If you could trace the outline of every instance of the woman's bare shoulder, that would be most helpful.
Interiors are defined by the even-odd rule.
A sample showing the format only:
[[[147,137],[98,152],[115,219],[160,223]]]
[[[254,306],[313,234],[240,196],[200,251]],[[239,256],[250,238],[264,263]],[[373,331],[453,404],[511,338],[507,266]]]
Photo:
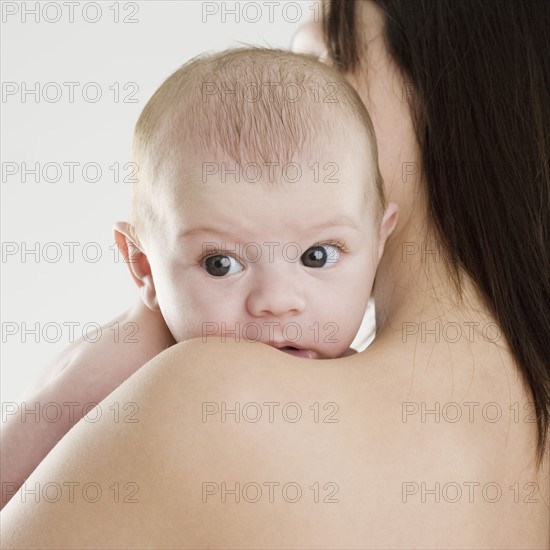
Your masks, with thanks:
[[[385,346],[334,361],[308,361],[294,358],[258,344],[243,352],[242,346],[217,342],[206,349],[197,341],[187,349],[196,357],[197,395],[209,396],[201,401],[203,449],[215,441],[211,457],[198,451],[195,461],[211,476],[202,477],[203,524],[212,527],[200,532],[199,540],[212,546],[235,545],[290,547],[458,547],[547,547],[550,541],[547,526],[550,518],[548,461],[536,475],[533,465],[532,445],[536,432],[529,401],[518,378],[510,377],[500,360],[491,365],[491,354],[474,350],[481,359],[463,379],[455,373],[452,391],[442,382],[453,368],[461,368],[459,358],[453,366],[445,365],[444,355],[430,348],[431,365],[422,364],[423,349],[416,349],[417,364],[401,351],[390,353]],[[209,379],[200,378],[200,368],[209,368]]]
[[[533,480],[528,467],[520,473],[514,444],[525,445],[526,424],[501,423],[458,422],[452,405],[426,383],[420,390],[411,385],[410,371],[392,363],[394,356],[374,351],[332,361],[311,361],[294,358],[264,345],[195,340],[173,346],[148,364],[100,404],[105,415],[98,421],[79,424],[52,452],[28,481],[34,486],[71,481],[75,490],[71,503],[66,492],[56,504],[14,498],[3,512],[4,547],[83,547],[93,541],[93,547],[126,548],[153,546],[188,548],[213,547],[267,548],[306,547],[498,547],[508,544],[534,548],[547,546],[548,502],[543,500],[548,488],[548,468],[540,479]],[[103,491],[99,502],[91,503],[94,488]],[[474,413],[489,415],[495,411],[473,406]]]

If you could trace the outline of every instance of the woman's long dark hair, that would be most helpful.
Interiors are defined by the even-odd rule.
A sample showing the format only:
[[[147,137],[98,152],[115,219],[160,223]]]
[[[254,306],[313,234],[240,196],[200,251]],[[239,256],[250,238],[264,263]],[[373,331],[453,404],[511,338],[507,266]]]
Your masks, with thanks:
[[[518,366],[532,394],[537,418],[537,466],[542,463],[550,424],[550,261],[549,236],[550,190],[550,1],[543,0],[374,0],[385,14],[384,36],[388,50],[414,92],[410,105],[422,157],[422,169],[427,188],[431,221],[449,257],[455,260],[454,281],[460,289],[460,268],[469,274],[508,341]],[[357,3],[349,0],[331,0],[324,24],[325,39],[331,59],[343,70],[355,70],[360,64],[360,41],[361,29],[357,28]]]

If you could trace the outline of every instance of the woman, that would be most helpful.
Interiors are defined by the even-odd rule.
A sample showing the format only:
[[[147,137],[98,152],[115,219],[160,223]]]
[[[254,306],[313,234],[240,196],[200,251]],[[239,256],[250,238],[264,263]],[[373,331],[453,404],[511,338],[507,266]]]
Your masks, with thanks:
[[[333,1],[324,34],[328,61],[339,66],[359,92],[372,117],[378,141],[380,166],[389,200],[399,203],[400,221],[386,248],[375,286],[377,338],[365,352],[335,361],[302,362],[263,345],[191,341],[173,347],[143,368],[101,403],[105,412],[133,401],[139,408],[139,422],[113,422],[113,417],[76,425],[28,480],[38,494],[12,500],[2,514],[3,547],[183,548],[549,548],[550,542],[548,419],[550,406],[549,333],[550,274],[548,257],[550,85],[549,35],[550,9],[546,2],[401,1],[387,0],[359,2]],[[75,489],[72,499],[62,498],[55,505],[53,494],[61,485]],[[253,422],[249,404],[273,415],[267,421]],[[317,28],[309,26],[305,42],[316,43]],[[240,412],[240,423],[228,412],[222,422],[222,407]]]

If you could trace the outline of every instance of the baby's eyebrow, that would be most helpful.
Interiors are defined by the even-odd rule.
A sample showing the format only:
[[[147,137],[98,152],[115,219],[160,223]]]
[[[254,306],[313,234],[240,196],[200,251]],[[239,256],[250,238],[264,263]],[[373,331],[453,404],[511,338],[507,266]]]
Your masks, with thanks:
[[[178,240],[188,239],[201,234],[205,234],[216,235],[227,240],[234,239],[236,242],[242,239],[242,234],[238,235],[232,233],[232,232],[220,227],[206,226],[198,226],[185,229],[178,234]],[[303,227],[298,228],[305,233],[313,233],[327,229],[338,228],[343,228],[352,229],[360,232],[361,230],[358,224],[351,218],[347,216],[340,216],[311,226]]]
[[[211,227],[207,226],[200,226],[198,227],[194,227],[187,229],[183,231],[178,234],[178,239],[182,239],[194,237],[195,235],[203,233],[216,234],[226,236],[230,235],[224,230],[220,228]]]
[[[341,216],[330,220],[321,222],[321,223],[302,229],[308,232],[312,232],[325,229],[337,227],[342,227],[351,228],[357,231],[361,231],[358,226],[352,218],[345,216]],[[202,233],[215,234],[226,237],[231,237],[232,235],[224,229],[208,226],[191,227],[178,234],[178,240],[183,239],[190,238]]]
[[[358,231],[362,231],[361,230],[357,223],[351,218],[347,216],[339,216],[339,217],[317,224],[318,225],[308,227],[308,230],[318,230],[327,228],[340,227],[344,227],[351,228]]]

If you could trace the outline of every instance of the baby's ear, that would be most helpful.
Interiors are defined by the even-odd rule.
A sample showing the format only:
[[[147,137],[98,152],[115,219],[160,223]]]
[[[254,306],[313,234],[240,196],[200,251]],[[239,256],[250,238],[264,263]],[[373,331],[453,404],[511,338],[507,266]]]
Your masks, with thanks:
[[[152,310],[159,310],[158,302],[150,265],[147,257],[135,241],[132,235],[131,226],[126,222],[117,222],[113,225],[115,241],[123,260],[128,266],[131,275],[134,281],[140,290],[142,299],[146,306]]]
[[[383,216],[380,231],[378,250],[378,262],[381,259],[387,239],[391,234],[395,228],[397,222],[398,216],[398,207],[397,203],[389,202]]]

